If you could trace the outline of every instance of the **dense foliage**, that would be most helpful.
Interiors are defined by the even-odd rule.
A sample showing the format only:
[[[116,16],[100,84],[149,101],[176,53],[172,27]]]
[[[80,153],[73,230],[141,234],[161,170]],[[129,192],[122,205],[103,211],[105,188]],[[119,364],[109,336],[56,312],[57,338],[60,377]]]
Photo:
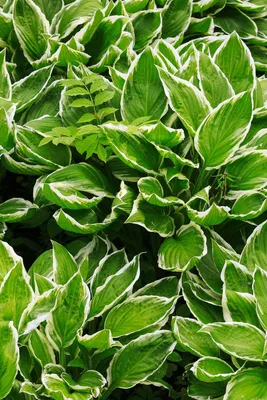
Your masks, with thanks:
[[[208,400],[267,400],[266,340],[267,320],[267,127],[267,0],[64,0],[0,0],[0,339],[0,399],[111,400],[191,399]]]

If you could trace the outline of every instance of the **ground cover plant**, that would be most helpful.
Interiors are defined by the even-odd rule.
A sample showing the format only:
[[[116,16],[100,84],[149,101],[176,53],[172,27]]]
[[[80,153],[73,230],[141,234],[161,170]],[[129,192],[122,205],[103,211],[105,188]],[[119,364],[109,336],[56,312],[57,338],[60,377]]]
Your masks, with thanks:
[[[111,400],[189,399],[212,400],[267,400],[266,340],[267,318],[267,92],[267,31],[266,26],[267,4],[265,0],[119,0],[115,2],[107,0],[0,0],[0,390],[0,399]]]

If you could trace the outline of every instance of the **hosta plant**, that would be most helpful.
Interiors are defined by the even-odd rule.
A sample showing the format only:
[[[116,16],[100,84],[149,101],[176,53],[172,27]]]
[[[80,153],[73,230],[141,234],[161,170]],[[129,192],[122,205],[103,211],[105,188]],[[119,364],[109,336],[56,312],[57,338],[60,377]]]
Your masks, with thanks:
[[[176,277],[166,277],[133,291],[134,286],[140,275],[140,254],[129,261],[124,250],[116,250],[108,240],[95,237],[90,243],[80,248],[74,256],[60,244],[53,242],[53,248],[40,255],[27,273],[22,260],[6,242],[0,242],[1,256],[1,277],[0,304],[1,322],[0,326],[2,339],[0,371],[1,383],[0,395],[3,399],[10,393],[15,397],[20,393],[38,399],[49,397],[55,399],[86,399],[97,398],[106,399],[115,388],[130,388],[141,382],[145,384],[164,384],[161,378],[165,372],[156,373],[160,367],[167,363],[166,359],[175,350],[176,342],[171,330],[162,329],[166,325],[178,299],[178,281]]]
[[[0,0],[0,254],[0,337],[4,338],[0,353],[0,398],[15,399],[52,398],[56,400],[97,398],[115,400],[186,399],[262,400],[266,397],[265,342],[265,290],[267,188],[267,117],[266,0],[214,0]],[[184,386],[188,383],[188,396]]]

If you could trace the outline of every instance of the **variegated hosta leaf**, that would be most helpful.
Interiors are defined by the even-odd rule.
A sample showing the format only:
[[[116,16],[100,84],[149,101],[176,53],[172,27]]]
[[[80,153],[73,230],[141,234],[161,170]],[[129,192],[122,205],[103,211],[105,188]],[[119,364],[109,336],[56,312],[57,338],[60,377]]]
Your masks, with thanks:
[[[64,208],[76,210],[76,209],[91,208],[101,201],[104,196],[113,197],[112,190],[113,190],[108,180],[102,172],[89,164],[81,163],[82,164],[71,165],[54,172],[47,177],[44,184],[44,194],[47,199],[56,204]],[[89,198],[83,194],[84,192],[94,196]]]
[[[255,299],[252,293],[252,281],[251,276],[246,268],[240,264],[235,262],[227,261],[222,272],[222,279],[224,283],[223,288],[223,294],[222,303],[225,322],[232,322],[232,321],[248,323],[261,328],[257,315]]]
[[[18,222],[29,219],[35,216],[35,215],[38,211],[38,208],[39,207],[27,200],[17,198],[13,198],[9,200],[8,200],[1,204],[0,205],[0,221],[3,222],[13,223]]]
[[[263,270],[267,270],[267,257],[265,249],[266,249],[267,222],[266,221],[256,227],[248,239],[246,244],[241,254],[240,263],[246,266],[250,272],[253,272],[257,266],[263,269]]]
[[[65,6],[53,17],[51,28],[53,32],[63,38],[67,37],[76,27],[89,21],[95,11],[102,8],[102,3],[98,0],[92,0],[89,2],[85,0],[76,0],[76,1],[65,4]]]
[[[88,335],[80,336],[78,338],[79,343],[87,349],[97,349],[104,350],[110,348],[115,342],[113,341],[111,331],[108,329],[104,329],[99,331],[92,335]]]
[[[198,58],[198,75],[201,89],[207,99],[210,103],[213,108],[217,107],[224,101],[234,96],[234,92],[232,87],[225,75],[215,63],[212,58],[204,53],[199,53]]]
[[[72,390],[83,391],[90,390],[95,388],[99,388],[103,387],[106,383],[106,379],[97,371],[91,370],[87,370],[89,371],[84,372],[77,381],[74,381],[71,376],[65,373],[61,375],[64,380]]]
[[[134,202],[133,207],[131,213],[125,223],[137,224],[143,227],[148,231],[158,233],[160,236],[165,237],[172,236],[175,230],[174,221],[172,217],[167,214],[162,206],[158,206],[150,204],[146,201],[145,202],[140,194]]]
[[[267,318],[266,297],[267,273],[263,270],[264,269],[259,268],[256,268],[254,272],[253,279],[253,292],[256,302],[256,308],[257,314],[263,328],[266,329],[267,323]]]
[[[7,154],[3,154],[1,158],[1,162],[4,167],[9,171],[13,173],[18,174],[29,176],[39,176],[44,174],[48,174],[55,169],[55,167],[47,166],[48,165],[32,164],[23,161],[19,161]]]
[[[56,146],[50,142],[40,147],[40,143],[43,138],[43,136],[32,130],[21,127],[17,127],[15,138],[17,147],[17,150],[21,153],[19,154],[32,162],[36,164],[45,165],[53,167],[56,169],[60,166],[66,166],[70,164],[71,160],[71,154],[70,149],[66,146],[60,144]]]
[[[267,375],[265,369],[258,367],[245,369],[241,371],[234,377],[231,380],[228,384],[226,389],[226,393],[224,397],[225,400],[235,400],[241,396],[245,400],[249,400],[253,398],[256,400],[264,400],[267,394],[267,390],[266,379]]]
[[[243,191],[257,190],[261,189],[265,187],[267,183],[267,171],[266,167],[267,163],[267,154],[266,150],[253,150],[253,151],[242,153],[234,158],[226,167],[226,173],[229,177],[229,181],[228,185],[230,190],[229,193],[230,196]]]
[[[139,277],[140,273],[140,267],[139,262],[140,256],[136,256],[133,260],[125,265],[116,272],[115,272],[106,279],[102,285],[97,287],[92,299],[90,312],[89,317],[93,318],[101,315],[115,305],[122,299],[124,295],[132,290],[134,284]]]
[[[156,62],[156,58],[152,49],[149,47],[141,53],[135,60],[129,70],[127,78],[123,88],[121,108],[123,117],[131,122],[136,119],[142,117],[150,117],[151,120],[158,120],[166,113],[167,105],[167,101],[159,75],[155,64]]]
[[[60,227],[61,228],[67,231],[82,234],[92,234],[97,233],[107,228],[117,219],[117,215],[113,211],[102,220],[98,221],[98,218],[95,212],[91,209],[87,210],[82,209],[80,210],[69,210],[65,211],[62,209],[56,211],[53,216]]]
[[[0,97],[10,100],[12,95],[11,79],[10,78],[6,63],[6,49],[3,49],[0,53]]]
[[[0,284],[1,286],[6,276],[17,264],[22,262],[22,258],[18,256],[13,249],[9,244],[3,241],[0,241]]]
[[[245,44],[240,38],[236,32],[233,32],[222,44],[215,53],[214,58],[215,62],[226,76],[233,88],[236,94],[246,91],[253,88],[256,82],[255,77],[255,69],[252,57],[248,48]]]
[[[231,323],[215,323],[206,325],[200,330],[203,332],[207,332],[218,346],[226,353],[244,360],[258,361],[262,361],[266,359],[265,348],[265,337],[263,331],[250,324],[239,322],[233,322]]]
[[[57,288],[53,288],[38,296],[36,296],[28,306],[24,310],[21,317],[19,326],[18,330],[21,335],[25,335],[37,328],[41,323],[46,320],[49,314],[54,307],[56,303],[57,296],[58,290]]]
[[[171,108],[175,111],[186,129],[194,136],[197,130],[202,122],[211,110],[210,104],[200,90],[191,83],[185,80],[171,74],[161,68],[158,68],[161,79],[163,83],[165,92],[169,100]]]
[[[252,100],[250,92],[245,92],[224,101],[215,109],[211,112],[198,129],[195,141],[195,147],[203,159],[205,168],[209,169],[218,168],[229,160],[234,154],[245,137],[249,129],[252,116]]]
[[[160,32],[162,27],[162,10],[151,9],[142,11],[133,16],[132,22],[134,33],[135,38],[134,49],[137,53],[143,50],[154,40]]]
[[[49,55],[50,48],[48,43],[49,31],[49,23],[34,0],[15,0],[13,13],[14,17],[13,19],[15,31],[20,44],[26,58],[31,62],[39,59],[46,55]]]
[[[5,321],[13,321],[15,327],[17,328],[19,324],[22,314],[24,310],[33,299],[33,291],[29,283],[29,277],[25,269],[21,260],[15,264],[15,265],[5,276],[0,289],[0,320]]]
[[[2,341],[0,349],[0,396],[2,399],[7,397],[13,385],[14,380],[18,370],[19,351],[18,344],[18,337],[16,329],[15,329],[12,321],[8,322],[3,322],[3,320],[0,324],[0,329],[1,337]]]
[[[217,382],[227,380],[229,380],[235,373],[232,367],[226,362],[218,358],[210,357],[204,357],[195,362],[191,369],[195,376],[200,380],[206,382]]]
[[[53,310],[48,319],[46,329],[46,333],[55,350],[63,349],[71,345],[75,339],[78,331],[83,325],[88,315],[90,295],[88,287],[83,281],[81,274],[78,272],[71,278],[61,290],[58,295],[56,306]]]
[[[192,222],[188,225],[182,226],[176,233],[176,237],[165,239],[159,250],[158,258],[159,266],[160,268],[172,271],[184,271],[190,269],[197,264],[200,259],[207,253],[206,238],[203,232],[199,226]]]
[[[162,186],[159,181],[155,178],[151,177],[145,177],[147,178],[142,178],[138,181],[138,185],[139,191],[144,199],[149,203],[156,206],[164,207],[178,205],[183,205],[183,201],[177,198],[178,197],[170,196],[164,197],[164,192]]]
[[[85,400],[90,399],[92,398],[91,394],[91,390],[83,392],[72,391],[72,390],[64,380],[56,374],[51,373],[53,374],[44,374],[42,377],[42,382],[50,396],[54,399],[56,400],[60,398],[62,399],[81,400]]]
[[[206,187],[194,196],[187,202],[186,206],[188,215],[191,220],[200,225],[206,226],[217,225],[221,224],[223,221],[229,217],[230,208],[226,206],[218,206],[215,202],[210,204],[209,194],[211,187]]]
[[[250,220],[256,218],[262,214],[267,210],[267,199],[266,195],[262,192],[254,191],[249,192],[249,193],[241,195],[235,202],[231,210],[231,214],[234,219],[244,220],[245,221]]]
[[[73,257],[65,248],[65,247],[53,241],[52,243],[53,245],[52,255],[53,259],[53,273],[55,282],[59,285],[65,285],[75,274],[78,270],[77,264]]]
[[[131,133],[126,125],[112,123],[102,125],[103,131],[106,135],[111,147],[116,155],[120,158],[121,161],[132,168],[149,174],[156,175],[159,168],[160,168],[162,161],[162,157],[153,145],[145,138],[143,134],[139,133],[137,128],[135,133]]]
[[[147,140],[152,142],[160,146],[165,146],[169,148],[172,148],[179,144],[184,138],[184,131],[181,129],[174,129],[164,125],[161,121],[159,123],[142,127],[143,132],[147,139]]]
[[[12,86],[12,101],[17,104],[16,111],[19,112],[29,107],[41,97],[43,91],[46,87],[48,83],[51,76],[53,70],[53,66],[48,66],[33,72],[24,78],[16,82]]]
[[[174,276],[169,276],[171,277],[166,277],[158,280],[146,285],[138,290],[133,294],[132,294],[131,298],[144,295],[147,296],[149,295],[156,296],[171,298],[177,296],[179,292],[178,283],[178,279]]]
[[[157,332],[146,334],[132,341],[121,349],[114,357],[108,370],[108,377],[109,391],[113,390],[118,387],[123,388],[130,388],[134,386],[138,383],[144,381],[158,369],[162,364],[170,353],[174,350],[175,344],[175,339],[170,331],[157,331]]]
[[[188,351],[193,354],[199,356],[213,356],[215,357],[219,355],[219,349],[210,337],[209,335],[200,331],[203,325],[202,323],[196,320],[188,318],[178,317],[173,317],[172,322],[172,330],[177,341],[178,345],[182,346],[183,351]]]
[[[36,329],[31,332],[31,333],[29,337],[29,348],[31,353],[34,357],[41,365],[43,367],[47,364],[55,364],[56,362],[55,355],[53,349],[46,336],[44,333]]]
[[[191,0],[171,0],[166,7],[164,11],[162,25],[162,38],[173,38],[177,37],[185,32],[189,26],[193,3]]]
[[[183,296],[185,300],[187,305],[191,312],[200,322],[204,324],[211,323],[215,321],[223,321],[223,316],[220,303],[219,305],[217,296],[211,292],[207,293],[200,285],[196,284],[192,278],[192,274],[184,272],[182,276],[182,284]]]
[[[153,325],[163,325],[166,319],[174,310],[175,304],[177,300],[177,297],[168,299],[164,297],[154,296],[144,296],[136,297],[126,300],[111,310],[108,314],[105,321],[105,328],[110,330],[113,337],[118,337],[136,332],[141,331],[147,328],[153,328]]]

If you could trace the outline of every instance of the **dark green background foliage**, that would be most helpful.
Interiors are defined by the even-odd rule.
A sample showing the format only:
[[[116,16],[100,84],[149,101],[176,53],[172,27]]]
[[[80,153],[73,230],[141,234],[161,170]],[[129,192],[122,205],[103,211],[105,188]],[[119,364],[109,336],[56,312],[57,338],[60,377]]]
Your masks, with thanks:
[[[212,400],[267,400],[266,340],[267,318],[267,100],[267,0],[52,0],[0,0],[0,387],[0,399],[111,400],[191,399]]]

